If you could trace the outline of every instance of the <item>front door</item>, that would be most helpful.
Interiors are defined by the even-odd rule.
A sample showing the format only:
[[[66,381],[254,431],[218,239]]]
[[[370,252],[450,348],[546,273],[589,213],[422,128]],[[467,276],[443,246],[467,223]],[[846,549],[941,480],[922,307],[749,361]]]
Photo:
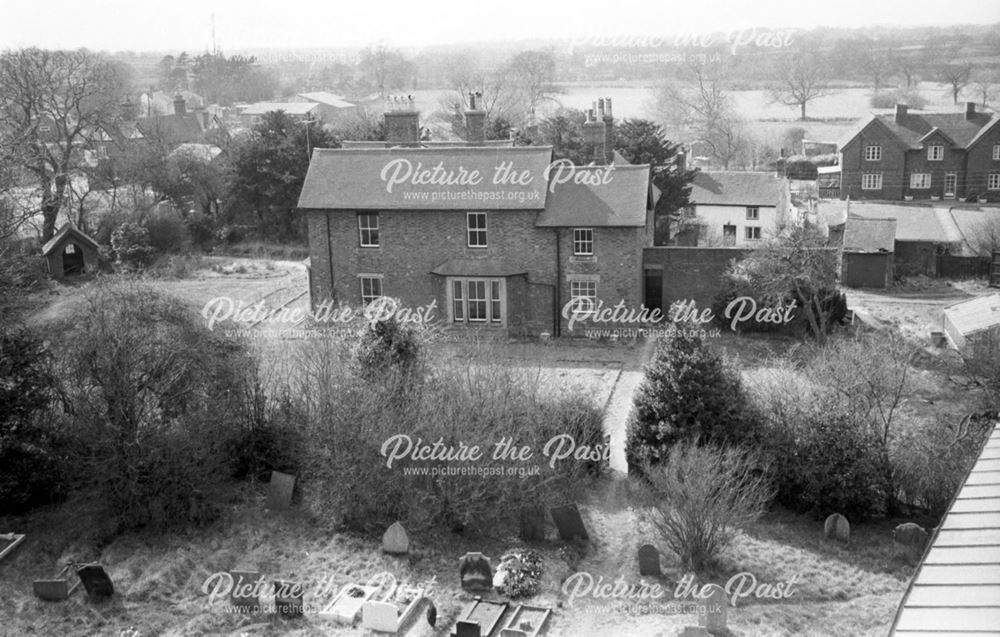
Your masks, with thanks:
[[[731,224],[726,224],[723,228],[723,246],[736,246],[736,226]]]
[[[650,310],[656,309],[662,311],[662,299],[663,271],[660,269],[647,269],[644,273],[644,307]]]
[[[945,174],[944,185],[944,198],[955,198],[957,185],[957,174],[952,172]]]

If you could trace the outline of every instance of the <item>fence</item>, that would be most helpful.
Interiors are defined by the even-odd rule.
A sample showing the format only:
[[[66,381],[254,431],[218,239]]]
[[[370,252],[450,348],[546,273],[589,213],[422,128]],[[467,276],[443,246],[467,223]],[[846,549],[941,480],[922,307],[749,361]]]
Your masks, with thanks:
[[[991,260],[987,257],[966,257],[950,255],[937,255],[936,273],[938,277],[958,279],[967,278],[980,278],[987,277],[991,272]]]

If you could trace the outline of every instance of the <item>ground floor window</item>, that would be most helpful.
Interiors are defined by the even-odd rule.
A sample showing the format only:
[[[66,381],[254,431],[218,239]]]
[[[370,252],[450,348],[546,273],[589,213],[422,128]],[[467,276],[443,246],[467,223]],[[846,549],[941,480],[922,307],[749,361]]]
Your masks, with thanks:
[[[382,296],[382,280],[381,276],[375,275],[359,275],[361,290],[361,296],[362,304],[366,306],[377,298]]]
[[[746,226],[745,229],[745,240],[761,240],[761,227],[753,226]]]
[[[989,190],[1000,190],[1000,173],[993,173],[988,175],[988,186],[987,186]]]
[[[866,173],[862,175],[861,186],[863,190],[882,190],[882,173]]]
[[[506,321],[506,288],[504,279],[486,278],[449,278],[448,283],[448,290],[451,321],[455,323],[503,325]]]
[[[570,283],[570,295],[572,300],[585,298],[591,301],[595,301],[597,296],[597,282],[590,280],[572,280]]]

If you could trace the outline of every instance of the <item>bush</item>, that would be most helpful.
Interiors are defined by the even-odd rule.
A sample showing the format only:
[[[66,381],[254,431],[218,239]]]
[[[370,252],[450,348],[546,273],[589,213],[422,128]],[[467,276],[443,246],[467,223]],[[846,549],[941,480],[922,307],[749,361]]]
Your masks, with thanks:
[[[510,599],[514,599],[534,596],[540,589],[544,570],[542,557],[535,551],[528,549],[509,551],[501,557],[497,572],[504,574],[499,592]]]
[[[896,89],[892,90],[880,91],[872,95],[870,99],[870,107],[880,109],[888,109],[893,108],[897,104],[905,104],[914,109],[921,109],[925,107],[927,102],[916,89]]]
[[[189,248],[191,241],[187,226],[178,212],[171,206],[162,204],[152,209],[146,217],[142,225],[147,229],[149,240],[148,245],[155,251],[162,254],[173,254],[183,252]]]
[[[699,439],[706,443],[740,442],[752,436],[756,423],[737,372],[727,367],[719,356],[706,347],[699,338],[682,334],[658,341],[653,358],[645,369],[645,376],[636,394],[628,428],[626,451],[630,470],[642,471],[643,467],[663,461],[673,445],[685,440]]]
[[[755,316],[736,324],[736,331],[743,333],[775,333],[799,335],[813,332],[809,323],[801,309],[805,301],[795,293],[791,291],[781,298],[760,294],[749,280],[736,274],[731,270],[721,278],[719,289],[713,300],[712,309],[717,324],[724,329],[731,329],[732,318],[727,318],[725,310],[736,298],[745,297],[753,299],[758,308],[788,305],[794,300],[796,309],[790,321],[778,323],[756,320]],[[820,307],[822,312],[826,317],[826,324],[831,327],[843,323],[847,315],[847,302],[845,294],[835,289],[821,288],[817,296],[822,299]]]
[[[117,262],[130,269],[140,269],[150,264],[154,250],[151,244],[148,230],[138,223],[126,221],[119,226],[111,235],[111,246]]]
[[[188,235],[193,245],[199,248],[204,249],[209,247],[215,242],[215,225],[211,217],[202,213],[193,212],[185,219],[185,223]]]
[[[17,512],[58,499],[65,493],[65,472],[63,458],[66,442],[55,423],[53,407],[58,398],[58,382],[51,370],[51,354],[42,340],[27,330],[0,334],[0,498],[6,512]]]
[[[677,554],[683,564],[699,572],[705,571],[719,554],[732,540],[738,527],[754,522],[766,509],[773,495],[765,467],[756,456],[733,448],[722,448],[686,441],[672,447],[660,466],[645,466],[643,473],[648,482],[643,487],[648,501],[639,516],[654,527],[666,546]]]
[[[223,484],[229,468],[226,454],[237,426],[248,358],[243,345],[208,330],[183,302],[132,283],[99,285],[90,290],[73,316],[52,333],[61,333],[60,362],[64,369],[67,398],[75,418],[74,437],[78,442],[73,467],[83,486],[96,489],[107,508],[107,517],[119,530],[136,526],[208,521],[215,513],[212,492]]]
[[[378,306],[368,306],[376,318],[369,321],[361,328],[354,354],[354,358],[358,365],[360,375],[369,380],[382,379],[389,375],[410,381],[418,373],[422,359],[422,335],[417,327],[398,321],[394,315],[382,319],[377,316],[380,312],[379,308],[391,309],[399,303],[395,300],[384,298],[374,302]]]

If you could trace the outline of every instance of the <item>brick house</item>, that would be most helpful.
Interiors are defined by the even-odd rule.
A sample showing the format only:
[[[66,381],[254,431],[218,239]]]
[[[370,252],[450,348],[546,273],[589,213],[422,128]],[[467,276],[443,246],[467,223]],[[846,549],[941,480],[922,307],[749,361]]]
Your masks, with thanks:
[[[841,198],[893,200],[914,199],[974,199],[1000,201],[1000,117],[992,113],[979,112],[971,101],[963,112],[955,113],[910,112],[906,105],[897,105],[893,113],[874,115],[860,126],[841,147]]]
[[[552,148],[485,143],[480,117],[486,115],[474,109],[466,113],[466,128],[475,135],[461,145],[420,141],[418,112],[398,109],[386,114],[389,142],[381,147],[360,146],[314,151],[298,205],[307,216],[310,251],[310,291],[313,308],[328,300],[358,306],[382,295],[399,299],[404,307],[424,307],[434,302],[436,321],[458,327],[492,330],[513,335],[566,332],[567,322],[560,310],[577,296],[611,307],[621,302],[637,310],[643,301],[642,249],[652,244],[652,198],[648,166],[602,165],[575,167],[552,161]],[[595,159],[605,159],[607,145],[595,144]]]

